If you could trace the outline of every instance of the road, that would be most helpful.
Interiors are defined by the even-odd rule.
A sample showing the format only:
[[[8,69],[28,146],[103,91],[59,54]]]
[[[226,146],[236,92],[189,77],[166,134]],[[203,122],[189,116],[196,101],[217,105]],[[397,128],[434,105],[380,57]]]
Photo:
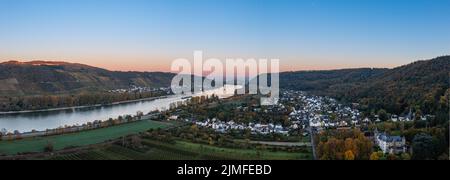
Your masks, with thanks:
[[[311,146],[312,145],[308,142],[280,142],[264,141],[251,141],[250,143],[256,144],[260,144],[276,146],[280,146],[295,147],[307,146]]]
[[[313,159],[316,160],[317,160],[317,158],[315,150],[314,136],[314,132],[310,126],[308,129],[310,133],[311,143],[312,151],[313,155]]]

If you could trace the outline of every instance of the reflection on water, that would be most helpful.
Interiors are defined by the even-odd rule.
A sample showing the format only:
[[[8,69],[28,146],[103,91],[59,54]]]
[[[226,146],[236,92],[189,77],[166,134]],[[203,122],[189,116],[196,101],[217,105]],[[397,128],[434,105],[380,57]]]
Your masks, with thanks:
[[[139,111],[146,113],[156,110],[164,110],[168,109],[171,103],[182,101],[185,101],[184,96],[175,95],[160,99],[148,101],[135,102],[131,103],[89,108],[81,109],[76,109],[56,111],[28,113],[18,114],[0,115],[0,129],[4,128],[9,131],[19,130],[21,132],[28,132],[34,130],[40,131],[60,127],[66,125],[79,125],[97,120],[106,120],[110,118],[115,118],[122,115],[134,115]],[[194,96],[210,95],[214,94],[222,98],[230,97],[234,92],[237,87],[226,84],[225,88],[216,89],[193,95]]]

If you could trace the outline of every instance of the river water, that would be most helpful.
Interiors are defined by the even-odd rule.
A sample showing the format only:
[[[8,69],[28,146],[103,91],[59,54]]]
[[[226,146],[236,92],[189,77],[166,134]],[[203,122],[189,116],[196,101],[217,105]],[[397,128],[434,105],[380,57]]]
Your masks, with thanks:
[[[0,115],[0,129],[5,129],[10,132],[17,130],[21,132],[29,132],[33,130],[41,131],[61,127],[67,125],[79,125],[98,120],[106,120],[110,118],[117,118],[118,116],[129,115],[134,115],[139,111],[146,113],[156,110],[165,110],[169,109],[170,104],[182,101],[186,101],[185,96],[178,95],[174,95],[163,98],[152,100],[105,106],[79,109],[74,109],[55,111],[23,113],[19,114],[12,114]],[[229,85],[225,85],[224,88],[206,91],[192,95],[193,97],[206,95],[210,96],[214,94],[222,98],[226,98],[232,96],[235,90],[241,87]]]

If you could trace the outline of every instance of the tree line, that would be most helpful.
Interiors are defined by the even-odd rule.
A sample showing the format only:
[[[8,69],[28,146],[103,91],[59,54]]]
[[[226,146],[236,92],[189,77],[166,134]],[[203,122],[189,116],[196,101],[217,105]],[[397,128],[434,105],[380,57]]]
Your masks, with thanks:
[[[88,93],[84,93],[69,95],[49,95],[31,96],[9,97],[0,97],[0,111],[12,111],[35,110],[39,110],[57,108],[69,107],[78,106],[103,105],[112,104],[110,103],[133,100],[160,96],[167,94],[164,92],[143,92],[121,93],[99,92],[90,92]]]

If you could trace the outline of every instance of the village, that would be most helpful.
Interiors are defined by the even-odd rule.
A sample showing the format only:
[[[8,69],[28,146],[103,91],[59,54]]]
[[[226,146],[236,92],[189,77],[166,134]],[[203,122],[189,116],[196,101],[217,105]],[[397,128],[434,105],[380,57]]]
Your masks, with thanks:
[[[194,119],[184,119],[184,121],[190,122],[202,127],[211,128],[218,132],[225,133],[231,130],[244,131],[249,131],[253,134],[265,135],[273,133],[288,136],[295,132],[301,132],[300,134],[304,136],[311,134],[317,134],[327,130],[338,129],[358,129],[364,132],[383,153],[387,154],[391,153],[398,154],[408,152],[408,146],[404,136],[392,135],[385,132],[378,132],[378,130],[369,130],[367,126],[385,122],[411,122],[415,120],[425,121],[434,116],[426,115],[417,118],[411,112],[402,116],[391,114],[388,119],[382,120],[378,114],[371,117],[365,115],[357,109],[358,104],[354,103],[347,105],[342,104],[333,98],[309,95],[306,92],[286,90],[282,92],[278,105],[262,108],[258,106],[252,107],[245,107],[239,106],[235,108],[241,111],[247,111],[259,113],[276,112],[284,113],[288,112],[289,123],[284,125],[280,123],[262,123],[256,119],[252,122],[246,123],[241,123],[233,120],[227,121],[223,121],[216,117],[202,121]],[[177,115],[169,117],[169,120],[179,119]]]
[[[169,87],[154,88],[150,87],[143,87],[134,85],[130,85],[130,87],[128,88],[116,89],[107,91],[110,93],[136,93],[153,92],[163,92],[167,94],[170,94],[171,92],[171,88]]]

